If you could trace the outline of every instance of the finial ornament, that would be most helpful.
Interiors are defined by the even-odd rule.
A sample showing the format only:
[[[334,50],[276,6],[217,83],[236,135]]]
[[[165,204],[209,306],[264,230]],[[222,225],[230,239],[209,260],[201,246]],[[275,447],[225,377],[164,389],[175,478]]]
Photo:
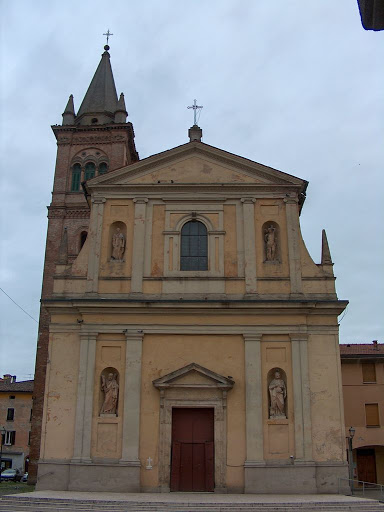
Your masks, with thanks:
[[[113,33],[110,33],[109,28],[106,33],[102,34],[105,35],[107,37],[107,41],[106,44],[107,42],[106,46],[108,46],[108,48],[104,47],[106,50],[109,49],[108,43],[109,39],[109,37],[113,35]]]
[[[189,109],[193,109],[194,113],[194,126],[198,125],[197,124],[197,110],[203,108],[203,106],[199,106],[197,105],[197,101],[198,100],[194,99],[194,104],[191,106],[186,107]]]

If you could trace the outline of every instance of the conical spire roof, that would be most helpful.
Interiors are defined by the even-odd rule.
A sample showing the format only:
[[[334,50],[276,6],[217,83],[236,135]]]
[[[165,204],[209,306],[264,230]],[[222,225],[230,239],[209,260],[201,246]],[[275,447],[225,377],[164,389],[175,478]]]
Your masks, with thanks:
[[[106,45],[100,62],[81,105],[76,118],[77,122],[81,122],[81,118],[90,115],[96,117],[99,115],[97,122],[103,124],[113,122],[114,114],[117,108],[118,100],[114,79],[110,62],[110,56],[108,52],[109,46]],[[88,121],[83,124],[89,124]]]

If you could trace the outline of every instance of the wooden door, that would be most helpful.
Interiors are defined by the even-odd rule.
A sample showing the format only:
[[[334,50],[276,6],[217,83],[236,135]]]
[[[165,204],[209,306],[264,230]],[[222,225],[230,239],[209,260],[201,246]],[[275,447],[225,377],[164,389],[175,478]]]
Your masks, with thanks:
[[[357,466],[358,480],[371,483],[376,483],[376,472],[375,449],[357,449]]]
[[[171,466],[171,491],[198,492],[212,492],[214,489],[214,410],[211,408],[173,408],[172,413],[172,443]]]

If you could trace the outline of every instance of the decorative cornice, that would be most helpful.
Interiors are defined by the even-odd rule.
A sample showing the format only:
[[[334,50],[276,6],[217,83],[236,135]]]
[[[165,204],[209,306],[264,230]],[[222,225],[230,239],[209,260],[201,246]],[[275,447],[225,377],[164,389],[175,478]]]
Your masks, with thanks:
[[[90,215],[89,209],[70,209],[66,207],[54,207],[50,206],[48,209],[48,219],[62,219],[67,218],[76,219],[74,218],[83,219],[88,219]]]

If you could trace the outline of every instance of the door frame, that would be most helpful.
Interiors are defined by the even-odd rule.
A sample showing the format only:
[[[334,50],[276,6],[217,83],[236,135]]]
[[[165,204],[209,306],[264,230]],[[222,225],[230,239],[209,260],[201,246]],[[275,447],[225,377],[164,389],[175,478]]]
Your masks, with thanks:
[[[160,432],[159,455],[159,481],[161,492],[170,492],[171,458],[172,430],[172,408],[214,408],[214,492],[226,492],[226,412],[221,399],[211,399],[208,403],[204,400],[189,400],[169,399],[163,398],[163,404],[160,408]]]
[[[159,479],[159,492],[170,492],[171,451],[172,433],[172,408],[214,408],[214,492],[221,493],[227,493],[226,484],[227,436],[226,424],[227,392],[233,388],[234,382],[231,378],[225,377],[195,363],[190,364],[173,372],[153,381],[153,385],[160,391],[159,418],[159,451],[158,455]]]

